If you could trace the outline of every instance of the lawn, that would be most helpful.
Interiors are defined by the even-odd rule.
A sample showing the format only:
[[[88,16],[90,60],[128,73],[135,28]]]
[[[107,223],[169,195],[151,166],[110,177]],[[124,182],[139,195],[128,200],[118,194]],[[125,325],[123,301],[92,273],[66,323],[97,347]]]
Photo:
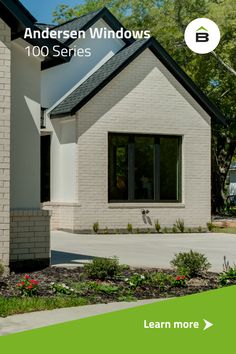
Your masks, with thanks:
[[[85,298],[65,297],[9,297],[11,298],[4,297],[0,297],[0,317],[4,317],[15,314],[19,314],[24,313],[36,311],[51,310],[58,308],[64,308],[69,307],[86,305],[88,303]]]

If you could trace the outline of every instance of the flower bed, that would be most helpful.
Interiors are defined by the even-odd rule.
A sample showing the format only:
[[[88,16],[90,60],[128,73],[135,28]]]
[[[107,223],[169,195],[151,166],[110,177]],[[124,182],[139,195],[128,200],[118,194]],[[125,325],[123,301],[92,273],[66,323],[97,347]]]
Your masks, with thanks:
[[[174,297],[192,294],[236,283],[236,267],[231,267],[225,258],[224,263],[223,272],[220,274],[209,272],[210,264],[205,256],[196,252],[191,251],[175,255],[171,263],[175,270],[151,269],[147,269],[131,268],[127,266],[120,265],[117,258],[110,259],[100,258],[95,258],[91,264],[87,264],[83,268],[79,267],[71,269],[69,268],[58,268],[50,267],[42,271],[28,274],[12,274],[6,277],[0,277],[0,316],[5,316],[11,314],[65,307],[121,301],[133,301],[143,299]]]

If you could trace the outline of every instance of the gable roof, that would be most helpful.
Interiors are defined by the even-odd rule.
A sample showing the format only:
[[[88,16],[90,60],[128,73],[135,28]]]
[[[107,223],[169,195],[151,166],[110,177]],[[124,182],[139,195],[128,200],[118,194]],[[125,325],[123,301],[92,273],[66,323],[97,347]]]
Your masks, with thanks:
[[[134,43],[118,52],[70,94],[66,97],[54,108],[49,113],[51,118],[59,118],[74,114],[82,107],[104,87],[116,76],[147,48],[149,48],[153,53],[180,83],[200,105],[211,117],[216,119],[225,124],[225,119],[217,108],[178,65],[157,41],[153,37],[149,39],[136,41]]]
[[[22,31],[27,27],[31,27],[36,21],[36,20],[30,13],[21,3],[20,1],[12,0],[0,0],[0,18],[2,18],[7,25],[12,29],[12,35],[14,35]]]
[[[23,38],[24,32],[26,28],[30,28],[33,30],[40,29],[35,26],[36,20],[30,13],[22,4],[19,0],[0,0],[0,16],[3,20],[11,29],[11,39],[14,40],[18,38]],[[58,45],[62,48],[64,48],[64,45],[58,41],[53,39],[25,39],[28,43],[42,47],[46,45],[49,49],[49,56],[44,59],[44,62],[42,62],[42,66],[46,65],[45,64],[53,61],[53,63],[55,62],[54,57],[53,46]],[[59,64],[70,61],[70,57],[60,56],[55,63]]]
[[[62,24],[56,25],[57,26],[42,24],[37,24],[35,25],[41,29],[49,28],[51,30],[62,31],[66,30],[71,31],[73,30],[80,31],[82,30],[85,31],[94,25],[99,19],[103,19],[114,31],[116,31],[124,27],[112,14],[106,7],[86,14],[80,17],[75,18]],[[58,40],[64,44],[68,46],[76,40],[74,39],[66,39],[62,38]],[[124,39],[124,42],[128,44],[132,43],[135,40],[131,39]]]

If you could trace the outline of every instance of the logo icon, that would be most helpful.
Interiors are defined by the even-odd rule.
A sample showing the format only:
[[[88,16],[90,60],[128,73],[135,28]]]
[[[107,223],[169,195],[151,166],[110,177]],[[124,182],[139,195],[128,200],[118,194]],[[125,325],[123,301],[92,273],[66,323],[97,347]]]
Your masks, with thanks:
[[[184,37],[187,46],[194,52],[200,54],[205,54],[209,53],[215,49],[218,45],[220,41],[220,31],[218,27],[215,22],[206,18],[199,18],[190,22],[186,28]]]
[[[209,34],[206,28],[202,26],[196,31],[196,42],[208,42],[209,40]]]

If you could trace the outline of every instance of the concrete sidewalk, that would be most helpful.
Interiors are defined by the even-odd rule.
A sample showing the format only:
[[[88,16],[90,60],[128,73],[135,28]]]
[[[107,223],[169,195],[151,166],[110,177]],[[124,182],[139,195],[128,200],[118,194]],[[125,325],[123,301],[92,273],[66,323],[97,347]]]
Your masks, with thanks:
[[[142,300],[135,302],[122,302],[103,304],[92,305],[59,309],[48,311],[35,312],[17,315],[10,316],[5,318],[0,318],[0,336],[6,335],[10,334],[52,325],[61,323],[80,319],[98,315],[121,310],[139,306],[168,299],[154,299],[152,300]]]
[[[222,271],[223,258],[225,255],[231,264],[236,263],[236,234],[211,233],[171,234],[147,234],[133,235],[129,234],[123,235],[87,235],[75,234],[58,231],[53,231],[51,236],[52,242],[52,264],[58,266],[78,266],[90,261],[94,257],[108,257],[117,256],[121,264],[127,264],[134,267],[165,268],[170,268],[170,261],[173,257],[175,253],[192,250],[200,252],[206,255],[212,266],[211,270],[218,272]]]

